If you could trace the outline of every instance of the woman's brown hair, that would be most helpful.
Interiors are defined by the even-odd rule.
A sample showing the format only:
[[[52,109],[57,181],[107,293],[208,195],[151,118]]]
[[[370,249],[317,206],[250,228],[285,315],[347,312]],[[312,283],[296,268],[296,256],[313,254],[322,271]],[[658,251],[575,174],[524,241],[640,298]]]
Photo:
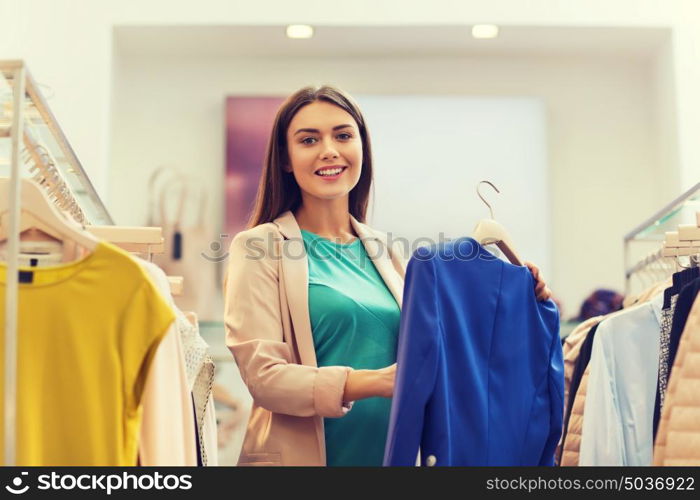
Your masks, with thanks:
[[[254,210],[248,222],[248,228],[272,221],[287,210],[295,211],[301,203],[301,192],[292,172],[284,172],[283,166],[289,162],[286,136],[289,124],[297,112],[304,106],[316,101],[323,101],[336,105],[350,114],[358,125],[363,147],[363,160],[360,178],[357,184],[349,193],[349,213],[360,222],[365,222],[370,190],[372,182],[372,161],[370,140],[364,118],[358,106],[352,98],[340,89],[331,86],[309,87],[301,89],[286,99],[279,109],[275,118],[267,148],[265,162],[256,197]]]

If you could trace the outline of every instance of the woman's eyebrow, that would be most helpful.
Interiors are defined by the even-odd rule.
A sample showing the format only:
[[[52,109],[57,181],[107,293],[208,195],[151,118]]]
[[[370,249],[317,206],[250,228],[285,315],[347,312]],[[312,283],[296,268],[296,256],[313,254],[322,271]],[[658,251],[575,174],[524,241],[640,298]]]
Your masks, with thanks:
[[[298,130],[293,134],[296,135],[303,132],[310,133],[317,133],[321,132],[317,129],[309,128],[303,128]],[[340,125],[334,126],[332,130],[334,131],[345,128],[352,127],[352,125],[348,124],[344,124]]]

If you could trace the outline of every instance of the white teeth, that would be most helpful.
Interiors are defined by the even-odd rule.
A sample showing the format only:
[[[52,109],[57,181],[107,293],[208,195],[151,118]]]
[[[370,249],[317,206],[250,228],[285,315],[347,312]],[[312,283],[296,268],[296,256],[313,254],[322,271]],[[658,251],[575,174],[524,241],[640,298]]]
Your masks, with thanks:
[[[343,169],[341,168],[337,168],[339,169],[335,169],[319,171],[318,170],[317,174],[323,176],[331,176],[339,174]]]

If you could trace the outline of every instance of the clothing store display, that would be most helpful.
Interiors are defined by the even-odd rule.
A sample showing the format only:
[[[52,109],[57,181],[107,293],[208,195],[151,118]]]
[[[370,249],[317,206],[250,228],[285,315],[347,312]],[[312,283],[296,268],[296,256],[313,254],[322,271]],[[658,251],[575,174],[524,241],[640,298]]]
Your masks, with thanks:
[[[668,379],[670,368],[669,358],[670,352],[670,341],[673,317],[678,295],[670,295],[671,288],[665,291],[664,307],[662,310],[662,316],[659,345],[659,356],[658,377],[656,397],[654,409],[653,431],[653,435],[656,436],[658,425],[668,383]],[[666,302],[669,295],[668,304]]]
[[[668,280],[656,284],[648,288],[639,294],[637,295],[630,295],[623,300],[623,309],[627,309],[634,305],[647,302],[653,297],[672,286],[673,282],[670,278]]]
[[[190,391],[193,391],[196,380],[202,369],[207,359],[207,354],[209,346],[200,333],[197,315],[193,312],[188,311],[177,315],[176,321],[182,340],[185,357],[185,368]]]
[[[218,242],[218,233],[211,229],[206,219],[206,195],[202,189],[195,193],[191,186],[194,181],[178,175],[163,186],[156,200],[150,204],[158,207],[157,216],[150,214],[149,223],[163,228],[165,253],[153,256],[153,261],[169,275],[183,277],[185,286],[181,295],[175,297],[175,302],[182,311],[195,311],[203,321],[220,319],[220,311],[215,310],[219,290],[218,267],[216,262],[206,259],[202,254],[208,255],[211,250],[210,245]],[[169,215],[167,209],[170,200],[176,202],[175,215]],[[194,210],[194,214],[188,212],[187,208]],[[194,203],[186,206],[188,200]]]
[[[597,316],[588,319],[575,327],[567,337],[563,343],[564,371],[564,399],[563,432],[555,453],[555,464],[560,465],[561,463],[564,442],[568,428],[574,399],[570,394],[571,383],[581,347],[587,336],[591,328],[596,325],[602,320],[604,316]],[[571,405],[566,404],[571,398]]]
[[[590,360],[593,342],[599,322],[591,327],[584,339],[578,347],[578,354],[571,378],[570,386],[568,394],[568,399],[565,398],[564,402],[565,406],[562,437],[559,444],[563,448],[566,442],[567,432],[575,399],[577,393],[582,379]]]
[[[571,409],[567,417],[567,422],[564,430],[565,436],[565,442],[560,446],[561,450],[559,464],[563,466],[579,466],[579,455],[583,423],[583,418],[590,372],[590,362],[581,378],[578,389],[574,395],[570,394],[568,399],[574,399]],[[636,297],[633,305],[639,305],[647,302],[651,298],[659,294],[672,285],[672,281],[670,279],[645,290]],[[605,319],[613,318],[621,314],[625,314],[634,308],[629,305],[627,308],[599,318],[599,322]],[[572,363],[576,363],[579,354],[570,349],[567,357]]]
[[[700,397],[700,323],[700,295],[696,295],[683,329],[669,382],[654,449],[654,465],[663,466],[700,466]]]
[[[598,325],[590,362],[590,375],[585,404],[579,461],[580,465],[629,465],[642,466],[651,464],[653,445],[653,417],[659,361],[659,343],[663,294],[659,294],[647,303],[636,306],[620,314],[605,320]]]
[[[208,446],[210,440],[207,436],[212,433],[212,429],[205,429],[205,425],[207,421],[207,411],[210,411],[210,407],[209,403],[212,399],[212,389],[214,381],[214,372],[215,368],[210,356],[206,356],[205,360],[197,377],[192,391],[195,413],[200,456],[200,461],[203,466],[209,466],[214,464],[209,461],[209,456],[216,452]],[[213,430],[215,437],[216,433],[216,426]]]
[[[398,365],[384,465],[413,465],[420,447],[422,465],[553,465],[554,452],[562,430],[563,398],[563,364],[558,311],[552,301],[538,302],[534,292],[534,279],[527,268],[512,265],[496,258],[471,238],[461,238],[443,244],[417,249],[408,265],[399,338]]]
[[[177,321],[174,321],[158,348],[146,380],[143,399],[143,415],[139,445],[139,464],[143,466],[197,466],[196,445],[196,436],[194,430],[194,415],[192,411],[190,391],[185,370],[185,361],[182,342]],[[146,271],[167,304],[178,314],[171,295],[167,276],[157,265],[139,259],[137,261]]]
[[[599,323],[605,316],[596,316],[586,320],[575,327],[573,331],[569,334],[563,343],[562,347],[564,360],[564,375],[565,379],[564,386],[564,402],[568,401],[571,382],[582,344],[586,339],[591,328]]]
[[[700,278],[697,278],[683,287],[678,295],[678,299],[675,305],[672,325],[669,343],[669,350],[668,362],[671,367],[674,362],[680,341],[683,330],[684,331],[686,322],[690,314],[690,311],[700,290]]]
[[[308,258],[309,274],[309,311],[318,366],[348,366],[354,369],[380,369],[395,363],[400,316],[398,304],[380,276],[359,239],[347,244],[336,243],[306,230],[301,230]],[[328,466],[382,466],[392,399],[376,397],[354,402],[352,411],[342,418],[325,418],[324,425],[327,462]]]
[[[566,433],[565,440],[562,446],[560,466],[578,466],[583,423],[583,417],[590,372],[590,363],[584,372],[575,395],[573,395],[574,401],[568,416],[567,428],[563,431]]]
[[[158,346],[174,319],[174,313],[160,295],[143,269],[127,253],[108,243],[100,242],[91,254],[76,262],[50,267],[23,268],[27,279],[19,284],[18,329],[16,464],[24,466],[91,465],[127,466],[136,464],[142,400],[147,376]],[[5,263],[0,263],[0,318],[5,315]]]
[[[233,354],[243,379],[253,398],[253,405],[239,465],[326,465],[323,417],[343,417],[351,408],[342,401],[349,366],[317,366],[309,309],[309,284],[308,263],[300,229],[292,212],[286,211],[272,222],[260,225],[240,233],[231,242],[225,286],[225,309],[226,343]],[[398,245],[389,249],[386,235],[373,229],[351,217],[350,222],[377,270],[400,308],[405,262]]]
[[[204,466],[219,466],[218,449],[218,440],[217,419],[214,401],[213,397],[209,397],[207,401],[207,405],[204,412],[204,419],[202,427],[202,436],[201,441],[203,449],[206,450],[206,463],[203,463]]]

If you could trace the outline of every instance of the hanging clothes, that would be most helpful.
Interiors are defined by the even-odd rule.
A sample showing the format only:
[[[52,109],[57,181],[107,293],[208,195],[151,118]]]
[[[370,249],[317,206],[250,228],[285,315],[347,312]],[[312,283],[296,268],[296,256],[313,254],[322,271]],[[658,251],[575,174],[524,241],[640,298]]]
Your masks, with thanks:
[[[668,362],[671,367],[673,365],[679,346],[681,337],[691,310],[697,296],[700,291],[700,279],[696,279],[682,288],[680,292],[675,306],[669,344],[669,353]]]
[[[216,457],[217,447],[217,432],[216,425],[211,426],[211,417],[213,417],[215,423],[215,411],[213,406],[212,389],[214,381],[214,377],[215,367],[211,357],[207,355],[197,377],[192,391],[192,395],[196,419],[196,424],[201,465],[206,466],[217,465]]]
[[[143,466],[197,466],[196,439],[194,428],[194,417],[191,406],[190,395],[185,367],[185,359],[181,336],[176,321],[172,324],[157,351],[147,378],[143,399],[143,417],[139,445],[139,464]],[[167,276],[158,266],[140,259],[136,260],[147,272],[167,304],[178,314],[173,301]]]
[[[567,402],[572,398],[574,399],[570,412],[564,432],[566,436],[565,442],[561,445],[561,457],[559,463],[562,466],[579,466],[579,455],[582,432],[584,411],[590,371],[590,363],[586,368],[580,381],[578,389],[574,394],[569,393],[569,398]],[[670,279],[664,282],[656,284],[640,293],[631,304],[638,305],[645,303],[672,285],[672,281]],[[600,321],[617,316],[629,312],[633,307],[628,305],[627,308],[600,318]],[[577,361],[577,354],[570,351],[571,362],[575,364]]]
[[[399,338],[398,365],[384,465],[414,465],[419,446],[423,465],[553,465],[554,450],[561,434],[563,406],[563,365],[557,308],[552,301],[538,302],[535,297],[533,277],[527,268],[512,265],[496,258],[470,237],[416,250],[408,265]]]
[[[670,372],[670,340],[675,306],[678,298],[677,294],[671,295],[672,288],[665,290],[664,305],[662,312],[661,326],[660,330],[658,378],[653,421],[653,435],[656,436],[661,410],[663,406],[668,383],[668,379]]]
[[[589,364],[593,343],[599,322],[591,327],[583,341],[578,347],[579,354],[571,377],[571,383],[569,393],[569,398],[565,400],[564,424],[561,442],[562,449],[566,446],[567,431],[569,427],[574,401],[584,375],[585,371]],[[574,418],[580,418],[577,414]]]
[[[636,306],[614,317],[609,318],[599,324],[594,341],[590,364],[590,375],[585,403],[579,462],[580,465],[637,466],[651,465],[653,446],[653,416],[658,372],[660,331],[662,319],[663,294],[659,294],[649,302]]]
[[[654,450],[654,466],[700,466],[700,401],[698,397],[700,390],[700,295],[696,294],[692,307],[685,322],[670,378]]]
[[[217,419],[214,400],[210,395],[207,401],[206,408],[204,414],[204,421],[202,427],[203,431],[202,438],[202,445],[204,450],[206,450],[206,463],[203,463],[204,466],[219,466],[218,449],[218,434]]]
[[[571,333],[566,338],[563,344],[564,368],[564,412],[563,419],[564,423],[562,436],[557,447],[555,454],[555,464],[560,465],[571,413],[575,395],[571,395],[571,390],[572,380],[581,348],[590,330],[602,320],[605,316],[597,316],[588,319],[577,325]]]
[[[174,315],[141,267],[126,253],[111,244],[100,242],[91,254],[76,262],[49,267],[22,268],[23,278],[19,285],[18,321],[17,410],[17,466],[136,466],[142,399],[147,376],[158,346],[172,323]],[[7,270],[5,263],[0,263],[0,318],[5,316],[5,278]],[[4,367],[4,353],[0,362]]]

